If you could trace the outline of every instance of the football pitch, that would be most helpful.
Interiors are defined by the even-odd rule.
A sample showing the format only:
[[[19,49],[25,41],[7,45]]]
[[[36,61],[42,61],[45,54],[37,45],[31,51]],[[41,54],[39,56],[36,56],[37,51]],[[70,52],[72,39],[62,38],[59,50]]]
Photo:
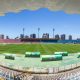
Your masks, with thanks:
[[[29,43],[31,44],[0,44],[0,53],[10,53],[23,54],[26,52],[38,52],[38,51],[42,53],[40,54],[46,54],[44,55],[49,54],[53,54],[55,52],[60,51],[58,52],[62,51],[66,51],[70,53],[75,53],[80,52],[80,44],[33,44]]]
[[[56,67],[60,67],[70,65],[71,67],[71,64],[78,64],[80,60],[80,58],[77,58],[78,54],[77,56],[77,52],[80,52],[80,44],[34,44],[28,43],[30,44],[0,44],[0,53],[1,53],[3,54],[0,54],[0,63],[1,61],[3,65],[4,62],[6,66],[15,68],[15,64],[17,66],[25,67],[26,69],[26,67],[45,68]],[[54,52],[61,51],[66,51],[70,54],[67,56],[63,57],[63,60],[57,61],[53,61],[41,62],[41,58],[26,58],[25,56],[25,52],[39,52],[37,51],[41,52],[41,55],[54,54]],[[17,54],[16,57],[16,59],[14,60],[4,59],[4,57],[3,53],[7,53]],[[75,54],[72,54],[73,53]]]

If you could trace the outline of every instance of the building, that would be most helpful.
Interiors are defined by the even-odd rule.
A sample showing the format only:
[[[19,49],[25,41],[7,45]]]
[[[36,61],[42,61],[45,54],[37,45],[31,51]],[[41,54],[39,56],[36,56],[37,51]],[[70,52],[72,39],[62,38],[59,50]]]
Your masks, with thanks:
[[[80,38],[75,39],[78,40],[80,40]]]
[[[29,38],[28,34],[27,36],[26,34],[25,38]]]
[[[2,34],[0,34],[0,39],[4,39],[4,35]]]
[[[36,34],[32,34],[31,33],[30,38],[36,38]]]
[[[54,36],[56,37],[54,38],[59,40],[60,38],[58,34],[57,34]]]
[[[20,34],[20,39],[23,39],[24,38],[24,34]]]
[[[60,39],[63,40],[67,39],[66,38],[66,35],[64,34],[62,34]]]
[[[44,33],[42,36],[42,38],[47,38],[48,40],[49,36],[49,33]]]
[[[6,39],[9,39],[9,36],[6,36]]]
[[[72,40],[72,35],[69,35],[69,40]]]

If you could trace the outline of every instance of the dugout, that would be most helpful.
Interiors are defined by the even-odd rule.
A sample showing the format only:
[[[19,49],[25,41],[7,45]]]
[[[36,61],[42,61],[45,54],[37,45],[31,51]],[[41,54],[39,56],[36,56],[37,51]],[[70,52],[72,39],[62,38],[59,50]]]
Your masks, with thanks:
[[[80,58],[80,53],[78,53],[77,56],[77,58]]]
[[[68,56],[68,52],[55,52],[54,55],[57,55]]]
[[[25,55],[25,57],[40,57],[40,52],[26,52]]]
[[[41,61],[57,61],[62,60],[62,55],[42,55],[41,57]]]
[[[15,60],[15,56],[11,54],[5,54],[5,59]]]

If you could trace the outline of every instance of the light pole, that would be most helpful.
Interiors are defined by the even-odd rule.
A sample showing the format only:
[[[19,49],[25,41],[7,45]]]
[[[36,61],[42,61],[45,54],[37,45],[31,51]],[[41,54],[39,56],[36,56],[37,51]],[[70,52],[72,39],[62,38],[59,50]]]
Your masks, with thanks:
[[[53,27],[53,39],[54,37],[54,33],[55,29]]]
[[[23,28],[23,38],[24,36],[25,28]]]
[[[40,27],[39,29],[38,27],[38,39],[39,37]]]

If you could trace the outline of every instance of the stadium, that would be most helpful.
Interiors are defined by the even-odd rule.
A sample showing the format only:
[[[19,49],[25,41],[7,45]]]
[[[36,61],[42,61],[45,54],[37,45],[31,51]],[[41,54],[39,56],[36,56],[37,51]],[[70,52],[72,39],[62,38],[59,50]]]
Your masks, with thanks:
[[[64,44],[64,40],[63,43],[55,42],[58,40],[50,39],[51,40],[46,39],[38,41],[33,40],[29,39],[23,40],[25,39],[17,40],[13,40],[11,39],[7,40],[3,39],[5,40],[1,40],[0,49],[0,74],[1,80],[6,80],[4,79],[11,80],[45,80],[43,79],[48,80],[78,80],[80,79],[79,74],[80,76],[80,61],[79,63],[80,57],[80,48],[79,50],[80,44],[69,43],[65,42],[68,44]]]
[[[0,0],[0,80],[80,80],[80,0]]]

